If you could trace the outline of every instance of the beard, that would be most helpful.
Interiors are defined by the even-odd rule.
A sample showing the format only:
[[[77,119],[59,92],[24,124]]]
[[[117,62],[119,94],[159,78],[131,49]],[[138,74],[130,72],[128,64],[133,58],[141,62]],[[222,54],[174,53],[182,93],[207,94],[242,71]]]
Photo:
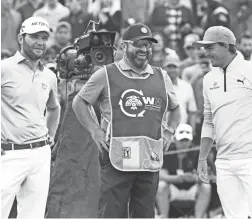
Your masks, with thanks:
[[[44,48],[40,48],[44,51],[42,53],[38,54],[33,51],[35,49],[27,43],[24,37],[23,44],[23,50],[24,52],[28,58],[34,61],[41,59],[44,55],[46,51],[45,46],[42,47]]]
[[[151,58],[152,54],[151,51],[148,51],[144,53],[140,51],[136,51],[135,53],[133,52],[126,51],[126,55],[128,59],[134,66],[134,67],[139,68],[145,68],[149,62]],[[139,55],[144,55],[140,57],[139,56]]]

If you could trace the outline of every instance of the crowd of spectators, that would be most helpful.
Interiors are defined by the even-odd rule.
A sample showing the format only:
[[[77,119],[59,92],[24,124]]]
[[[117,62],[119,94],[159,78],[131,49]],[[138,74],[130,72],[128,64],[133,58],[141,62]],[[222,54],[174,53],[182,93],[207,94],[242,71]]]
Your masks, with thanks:
[[[195,161],[197,161],[195,154],[173,152],[177,150],[191,148],[199,146],[201,127],[203,120],[203,106],[202,83],[204,75],[211,69],[211,64],[206,57],[203,49],[193,48],[192,43],[202,38],[204,32],[209,26],[220,25],[230,28],[236,34],[238,52],[242,54],[246,60],[252,60],[252,0],[153,0],[149,0],[148,16],[144,22],[152,29],[154,37],[160,42],[153,46],[153,54],[150,63],[155,66],[161,67],[167,71],[173,83],[182,112],[182,123],[190,126],[183,126],[181,132],[190,132],[185,139],[175,138],[174,144],[171,148],[172,154],[166,156],[164,168],[161,172],[161,183],[159,187],[157,198],[157,214],[168,213],[169,209],[169,202],[179,198],[178,189],[193,189],[196,196],[197,190],[203,191],[202,195],[192,198],[199,204],[194,207],[196,214],[204,199],[208,201],[204,205],[211,205],[210,197],[213,192],[209,192],[209,188],[201,187],[191,187],[197,182],[193,180],[194,174],[186,179],[178,178],[169,181],[168,173],[178,177],[180,170],[195,174]],[[125,18],[123,9],[120,0],[22,0],[1,0],[1,60],[10,57],[19,47],[17,40],[17,35],[23,21],[30,16],[39,16],[44,18],[49,22],[52,29],[52,34],[49,41],[49,47],[43,59],[43,63],[54,70],[56,65],[56,56],[62,48],[71,45],[75,39],[83,34],[90,20],[100,22],[99,30],[116,31],[115,45],[117,49],[115,60],[120,59],[120,38],[122,30],[129,25],[140,21],[137,16]],[[214,182],[214,164],[215,149],[213,149],[209,161],[210,171]],[[132,0],[131,6],[134,10],[134,0]],[[171,188],[175,196],[170,196]],[[188,187],[188,180],[193,182]],[[139,11],[135,10],[136,16]]]

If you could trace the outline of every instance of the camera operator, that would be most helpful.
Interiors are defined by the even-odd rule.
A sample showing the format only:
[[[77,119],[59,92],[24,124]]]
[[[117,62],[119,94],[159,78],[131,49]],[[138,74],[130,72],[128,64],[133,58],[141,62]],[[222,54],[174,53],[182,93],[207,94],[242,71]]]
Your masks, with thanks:
[[[67,98],[64,115],[60,122],[58,142],[53,151],[53,156],[57,152],[56,160],[50,186],[47,207],[47,213],[46,217],[51,218],[96,218],[98,215],[98,205],[100,185],[99,175],[100,169],[98,149],[90,134],[79,122],[72,108],[72,101],[93,72],[97,70],[101,64],[106,64],[106,61],[113,62],[113,49],[112,45],[104,47],[97,41],[111,36],[111,33],[95,32],[91,32],[80,37],[74,47],[66,47],[59,54],[57,63],[59,74],[65,81],[65,93],[63,96]],[[99,111],[95,110],[97,108],[90,105],[91,115],[97,125],[99,122]],[[64,94],[64,89],[59,92]],[[93,44],[94,40],[96,47]],[[63,80],[61,85],[64,84]]]

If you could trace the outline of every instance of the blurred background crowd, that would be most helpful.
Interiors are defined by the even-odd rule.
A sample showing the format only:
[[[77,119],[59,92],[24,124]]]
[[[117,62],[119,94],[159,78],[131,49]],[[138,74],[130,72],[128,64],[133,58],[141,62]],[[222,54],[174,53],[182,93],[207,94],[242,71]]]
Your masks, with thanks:
[[[115,48],[117,48],[115,60],[119,60],[122,56],[120,44],[122,30],[129,25],[140,22],[147,24],[152,31],[154,36],[160,43],[153,45],[153,55],[150,63],[155,66],[161,67],[167,71],[174,85],[175,91],[182,110],[182,125],[175,135],[175,139],[171,147],[171,153],[165,156],[163,169],[160,174],[160,184],[158,190],[156,211],[158,215],[166,217],[178,217],[194,215],[198,211],[204,211],[207,217],[221,217],[222,212],[216,190],[214,161],[216,153],[214,147],[208,159],[211,182],[211,187],[198,186],[197,180],[189,175],[187,179],[181,178],[172,181],[167,175],[171,174],[179,176],[181,170],[190,173],[195,173],[197,165],[197,156],[200,139],[201,126],[203,121],[203,106],[202,83],[203,77],[212,68],[206,56],[203,49],[197,49],[192,46],[193,42],[201,39],[206,29],[211,26],[220,25],[230,28],[236,36],[238,52],[247,60],[252,60],[252,0],[123,0],[20,0],[1,0],[1,59],[7,58],[15,53],[19,48],[17,37],[21,24],[25,19],[31,16],[39,16],[45,18],[49,23],[53,31],[49,41],[49,47],[43,59],[44,64],[54,70],[56,66],[56,56],[62,48],[72,44],[76,38],[82,35],[90,20],[100,22],[99,30],[116,32]],[[177,190],[185,191],[182,196]],[[172,195],[168,194],[172,191]]]

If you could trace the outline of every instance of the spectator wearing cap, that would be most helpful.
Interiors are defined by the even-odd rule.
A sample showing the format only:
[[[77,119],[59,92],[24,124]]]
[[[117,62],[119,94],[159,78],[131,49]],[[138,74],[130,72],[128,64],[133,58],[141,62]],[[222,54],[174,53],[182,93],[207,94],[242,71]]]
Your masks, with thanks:
[[[201,135],[201,146],[199,158],[198,171],[199,177],[204,183],[209,183],[207,172],[207,165],[206,160],[214,140],[216,143],[217,154],[216,159],[217,183],[218,193],[226,218],[246,218],[251,215],[252,197],[252,186],[250,182],[252,181],[252,131],[251,127],[252,121],[252,67],[251,62],[244,60],[236,51],[236,39],[232,31],[225,27],[221,26],[212,26],[205,33],[202,41],[195,42],[195,46],[204,47],[207,56],[210,60],[214,68],[204,77],[203,84],[204,106],[204,120]],[[227,193],[228,189],[233,192]]]
[[[193,127],[193,131],[195,131],[196,119],[196,115],[197,109],[193,91],[192,87],[189,83],[184,81],[179,78],[179,69],[180,63],[181,63],[179,58],[178,55],[168,55],[165,60],[163,67],[167,72],[172,81],[177,98],[181,109],[181,123],[189,124]]]
[[[242,54],[243,55],[245,60],[252,61],[252,35],[248,32],[244,32],[240,37],[238,41],[238,46],[239,50]]]
[[[59,22],[56,28],[54,39],[54,43],[51,47],[55,50],[56,54],[59,54],[60,50],[65,47],[70,45],[71,44],[70,41],[72,37],[71,36],[72,31],[71,30],[71,26],[68,22],[64,21],[60,21],[62,22]]]
[[[70,13],[69,9],[65,6],[58,2],[58,0],[46,0],[45,5],[41,8],[35,11],[33,15],[33,16],[37,17],[41,17],[48,21],[49,25],[50,23],[50,29],[51,27],[53,31],[50,38],[49,39],[48,45],[51,46],[53,42],[54,36],[55,31],[59,21],[63,18],[69,15]]]
[[[69,8],[70,12],[70,14],[61,19],[61,21],[65,21],[69,23],[70,23],[72,30],[72,40],[70,41],[74,42],[74,39],[81,36],[84,32],[90,20],[92,20],[96,21],[97,19],[93,16],[91,12],[88,11],[88,6],[89,0],[65,0],[65,5]]]
[[[200,40],[200,39],[199,35],[192,33],[190,33],[184,37],[183,48],[183,54],[181,63],[180,68],[181,71],[185,68],[193,65],[196,64],[198,57],[198,49],[195,49],[192,45],[193,42]]]
[[[16,55],[1,61],[1,83],[2,113],[1,122],[2,126],[1,131],[1,162],[3,169],[1,176],[1,206],[2,218],[8,218],[15,197],[16,195],[18,212],[17,218],[44,218],[46,204],[49,186],[51,152],[50,145],[53,145],[53,140],[58,124],[60,108],[57,96],[57,79],[54,73],[43,65],[40,59],[44,54],[46,49],[46,45],[50,32],[50,28],[47,21],[38,17],[31,17],[23,22],[18,37],[21,49],[14,54]],[[46,108],[46,117],[43,115]]]
[[[164,163],[161,171],[160,172],[160,178],[158,188],[157,198],[157,202],[162,218],[169,218],[170,203],[177,201],[194,201],[194,214],[195,218],[201,218],[206,217],[206,213],[210,202],[211,194],[211,185],[202,183],[198,183],[198,179],[196,171],[197,165],[198,152],[189,150],[193,148],[192,139],[193,141],[193,131],[191,126],[187,124],[180,124],[176,130],[175,139],[169,150],[170,154],[164,155]]]
[[[13,53],[17,50],[19,49],[18,40],[17,42],[17,37],[16,37],[20,28],[21,22],[21,14],[12,8],[13,0],[2,0],[1,3],[1,13],[2,11],[1,18],[1,49],[5,49],[9,50]]]
[[[73,104],[73,108],[81,124],[90,132],[100,151],[100,157],[101,169],[100,174],[101,184],[99,206],[99,217],[104,218],[127,218],[129,213],[130,217],[154,218],[154,208],[158,182],[159,172],[162,166],[163,156],[163,151],[167,150],[170,144],[173,134],[180,121],[180,111],[170,78],[164,70],[149,65],[149,61],[152,53],[152,43],[159,43],[153,36],[150,29],[145,24],[137,23],[126,28],[122,35],[124,58],[96,71],[74,99]],[[90,105],[98,101],[100,103],[101,115],[101,125],[99,126],[92,118],[89,109]],[[170,112],[168,120],[165,122],[166,112]]]

